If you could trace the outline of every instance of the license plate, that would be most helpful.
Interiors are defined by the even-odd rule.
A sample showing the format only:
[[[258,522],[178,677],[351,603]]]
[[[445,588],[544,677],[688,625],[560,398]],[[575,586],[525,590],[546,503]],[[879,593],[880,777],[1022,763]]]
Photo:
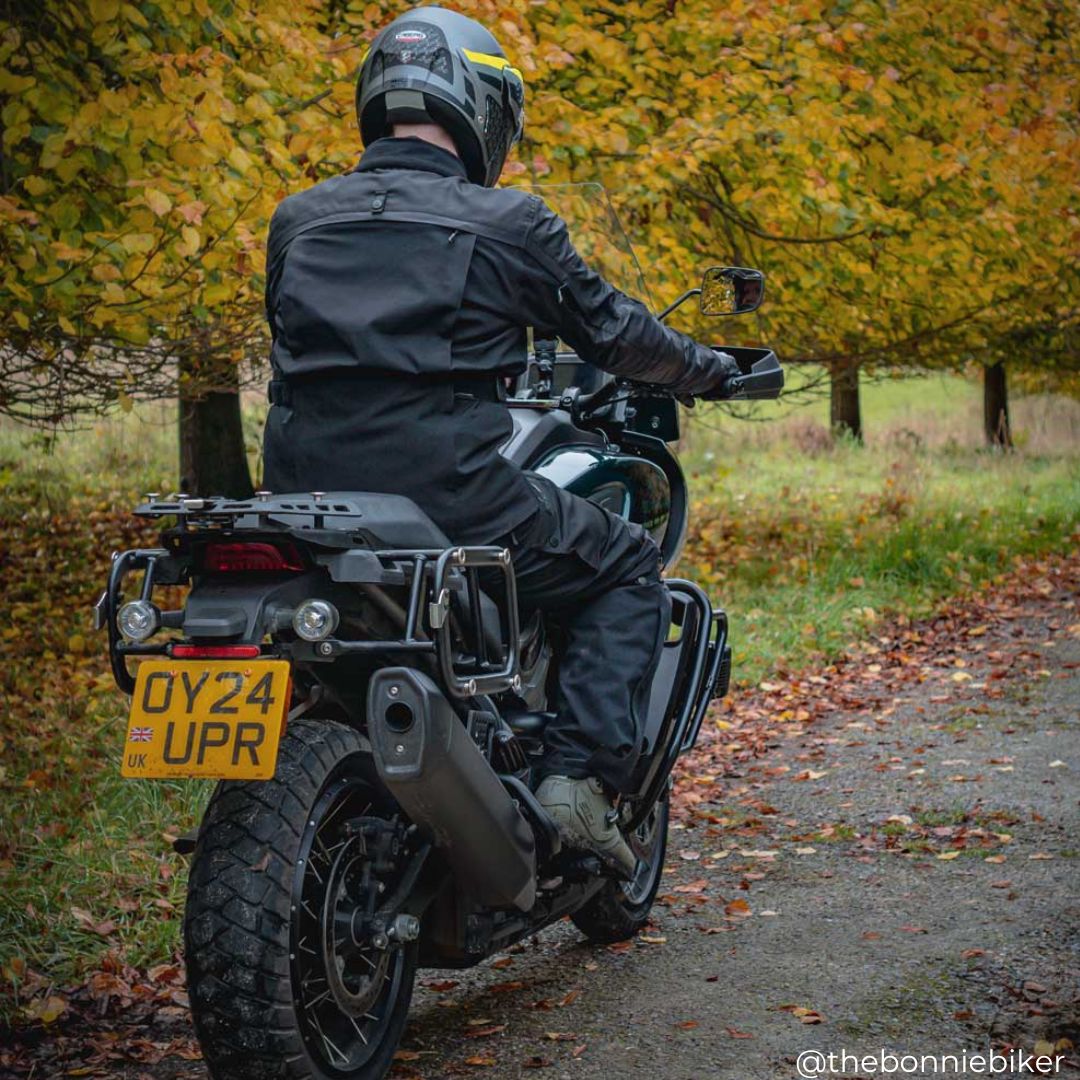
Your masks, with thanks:
[[[142,778],[195,777],[227,779],[269,779],[274,775],[279,742],[288,706],[289,662],[282,660],[228,660],[178,661],[166,658],[144,660],[138,668],[128,724],[121,772],[124,777]]]

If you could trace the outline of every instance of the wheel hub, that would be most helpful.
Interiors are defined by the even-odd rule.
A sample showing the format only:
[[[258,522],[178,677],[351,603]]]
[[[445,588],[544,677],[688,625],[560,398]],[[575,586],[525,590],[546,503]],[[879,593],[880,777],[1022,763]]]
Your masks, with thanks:
[[[371,924],[366,912],[374,908],[380,883],[372,874],[363,836],[353,836],[336,854],[327,884],[321,921],[323,962],[329,991],[340,1010],[348,1016],[359,1017],[367,1013],[381,992],[391,958],[390,941],[383,944],[367,928]]]

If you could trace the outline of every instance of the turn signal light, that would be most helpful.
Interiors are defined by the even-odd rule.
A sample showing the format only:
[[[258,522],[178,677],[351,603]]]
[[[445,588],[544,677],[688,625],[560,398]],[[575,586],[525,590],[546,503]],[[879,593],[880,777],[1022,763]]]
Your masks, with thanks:
[[[333,633],[339,622],[339,612],[330,602],[315,599],[305,601],[295,610],[292,621],[293,629],[299,637],[306,641],[315,642],[323,640]]]
[[[160,614],[153,604],[145,600],[136,600],[123,604],[117,615],[117,625],[122,635],[130,641],[143,642],[155,633],[160,625]]]

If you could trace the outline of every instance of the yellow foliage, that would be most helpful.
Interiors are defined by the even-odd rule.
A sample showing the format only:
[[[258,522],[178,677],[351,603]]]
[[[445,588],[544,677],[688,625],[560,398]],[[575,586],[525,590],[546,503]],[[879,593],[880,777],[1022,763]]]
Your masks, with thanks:
[[[528,79],[526,139],[505,175],[514,182],[603,181],[647,262],[656,300],[677,293],[712,261],[761,266],[768,274],[768,301],[758,319],[694,329],[732,340],[766,340],[788,356],[882,364],[964,359],[1009,344],[1039,354],[1073,351],[1048,329],[1077,323],[1080,252],[1078,75],[1068,49],[1080,34],[1077,7],[1048,0],[1021,0],[989,10],[978,0],[854,0],[842,6],[812,0],[781,6],[767,0],[649,0],[603,5],[460,0],[454,6],[490,25]],[[0,346],[68,383],[54,408],[69,409],[107,382],[88,366],[103,348],[156,350],[141,367],[129,356],[135,394],[159,393],[162,353],[259,357],[267,349],[261,309],[264,235],[281,197],[351,166],[360,146],[351,104],[354,73],[376,30],[401,10],[386,0],[263,0],[253,6],[174,0],[142,5],[111,0],[54,0],[40,19],[0,26],[0,89],[5,185],[0,195]],[[0,361],[0,408],[16,412],[7,359]]]

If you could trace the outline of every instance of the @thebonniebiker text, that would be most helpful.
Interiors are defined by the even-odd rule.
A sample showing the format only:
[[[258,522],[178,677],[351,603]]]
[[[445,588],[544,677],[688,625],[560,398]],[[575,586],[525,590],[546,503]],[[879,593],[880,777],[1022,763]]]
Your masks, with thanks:
[[[816,1080],[834,1075],[849,1076],[856,1073],[866,1076],[985,1076],[1012,1075],[1051,1076],[1058,1073],[1066,1056],[1058,1053],[1049,1054],[1013,1049],[1006,1051],[963,1051],[958,1053],[926,1054],[901,1053],[883,1050],[867,1054],[857,1054],[846,1051],[828,1052],[817,1050],[802,1051],[796,1059],[797,1075],[802,1080]]]

